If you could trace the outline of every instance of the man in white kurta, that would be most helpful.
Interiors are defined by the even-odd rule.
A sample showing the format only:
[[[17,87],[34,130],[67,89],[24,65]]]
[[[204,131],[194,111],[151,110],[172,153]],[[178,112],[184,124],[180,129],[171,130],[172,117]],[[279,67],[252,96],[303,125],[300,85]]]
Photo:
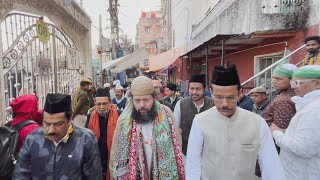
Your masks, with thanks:
[[[262,180],[284,180],[284,175],[282,167],[268,127],[264,119],[258,115],[237,107],[237,102],[239,98],[240,81],[235,66],[226,69],[220,66],[214,69],[212,84],[213,99],[216,106],[206,111],[195,116],[190,133],[189,139],[186,168],[186,180],[256,180],[255,167],[258,158],[262,173]]]
[[[297,96],[293,96],[292,100],[296,105],[297,112],[291,121],[288,127],[285,132],[275,125],[273,123],[270,128],[277,145],[280,147],[280,159],[283,165],[286,177],[289,180],[316,180],[320,179],[320,109],[319,111],[320,103],[320,65],[308,65],[298,69],[294,74],[293,72],[293,78],[291,82],[291,86],[295,91]]]

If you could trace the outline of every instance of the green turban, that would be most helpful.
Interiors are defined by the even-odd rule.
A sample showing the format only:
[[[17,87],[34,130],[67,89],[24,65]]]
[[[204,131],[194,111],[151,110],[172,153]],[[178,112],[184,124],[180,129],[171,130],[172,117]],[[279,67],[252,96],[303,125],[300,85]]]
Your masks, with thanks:
[[[316,79],[320,79],[320,65],[307,65],[305,66],[304,66],[300,68],[296,71],[294,72],[292,76],[295,77],[305,78]]]
[[[285,65],[286,61],[282,61],[284,62],[279,63],[273,71],[273,74],[271,75],[283,77],[292,78],[292,75],[294,71],[298,69],[295,65],[291,64],[286,64]]]

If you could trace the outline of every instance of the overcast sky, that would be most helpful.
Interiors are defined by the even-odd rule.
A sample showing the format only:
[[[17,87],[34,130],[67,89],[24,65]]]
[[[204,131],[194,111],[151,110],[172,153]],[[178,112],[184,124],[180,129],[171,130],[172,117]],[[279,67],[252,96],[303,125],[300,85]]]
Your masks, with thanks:
[[[136,24],[137,24],[142,11],[160,10],[161,0],[118,0],[119,4],[120,4],[118,17],[120,22],[120,34],[127,34],[129,39],[130,37],[134,42],[136,31]],[[102,14],[103,34],[106,37],[110,37],[110,27],[110,22],[106,20],[109,19],[109,12],[107,11],[109,3],[109,0],[83,0],[83,6],[84,8],[91,18],[93,22],[92,25],[96,27],[92,27],[92,47],[95,47],[99,40],[99,30],[95,29],[99,27],[99,14]],[[77,0],[78,2],[81,0]]]

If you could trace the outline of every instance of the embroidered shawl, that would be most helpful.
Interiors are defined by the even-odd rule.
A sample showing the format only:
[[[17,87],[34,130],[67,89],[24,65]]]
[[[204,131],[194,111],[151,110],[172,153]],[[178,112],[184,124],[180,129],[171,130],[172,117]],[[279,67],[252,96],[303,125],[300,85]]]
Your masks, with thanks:
[[[131,100],[128,105],[121,115],[118,122],[114,136],[110,160],[110,171],[113,179],[124,180],[137,180],[135,179],[147,180],[151,179],[156,180],[173,179],[178,180],[185,180],[184,168],[183,166],[181,146],[179,141],[180,137],[176,130],[176,125],[171,111],[167,108],[156,101],[156,109],[158,113],[158,116],[153,123],[153,127],[152,164],[151,177],[148,177],[148,170],[145,155],[142,137],[138,132],[137,129],[138,124],[131,118],[131,114],[134,107]]]

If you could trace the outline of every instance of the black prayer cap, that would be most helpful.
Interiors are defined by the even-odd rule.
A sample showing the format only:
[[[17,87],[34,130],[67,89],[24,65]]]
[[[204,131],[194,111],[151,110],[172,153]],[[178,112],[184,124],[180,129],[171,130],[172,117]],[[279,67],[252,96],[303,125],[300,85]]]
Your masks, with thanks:
[[[240,85],[240,81],[238,75],[236,67],[233,63],[229,68],[227,68],[220,66],[215,66],[215,68],[213,72],[212,83],[213,84],[221,86],[227,86],[236,85]]]
[[[193,75],[190,80],[189,83],[195,82],[198,83],[202,83],[205,87],[206,81],[206,79],[205,74],[195,74],[197,75]]]
[[[110,97],[110,93],[108,89],[102,88],[98,88],[96,93],[96,97]]]
[[[167,83],[167,88],[172,91],[177,91],[177,88],[176,84],[171,83]]]
[[[61,94],[55,93],[57,94],[52,93],[48,93],[46,99],[45,105],[44,107],[44,111],[51,114],[64,112],[68,112],[72,111],[71,106],[71,96],[69,95]]]

